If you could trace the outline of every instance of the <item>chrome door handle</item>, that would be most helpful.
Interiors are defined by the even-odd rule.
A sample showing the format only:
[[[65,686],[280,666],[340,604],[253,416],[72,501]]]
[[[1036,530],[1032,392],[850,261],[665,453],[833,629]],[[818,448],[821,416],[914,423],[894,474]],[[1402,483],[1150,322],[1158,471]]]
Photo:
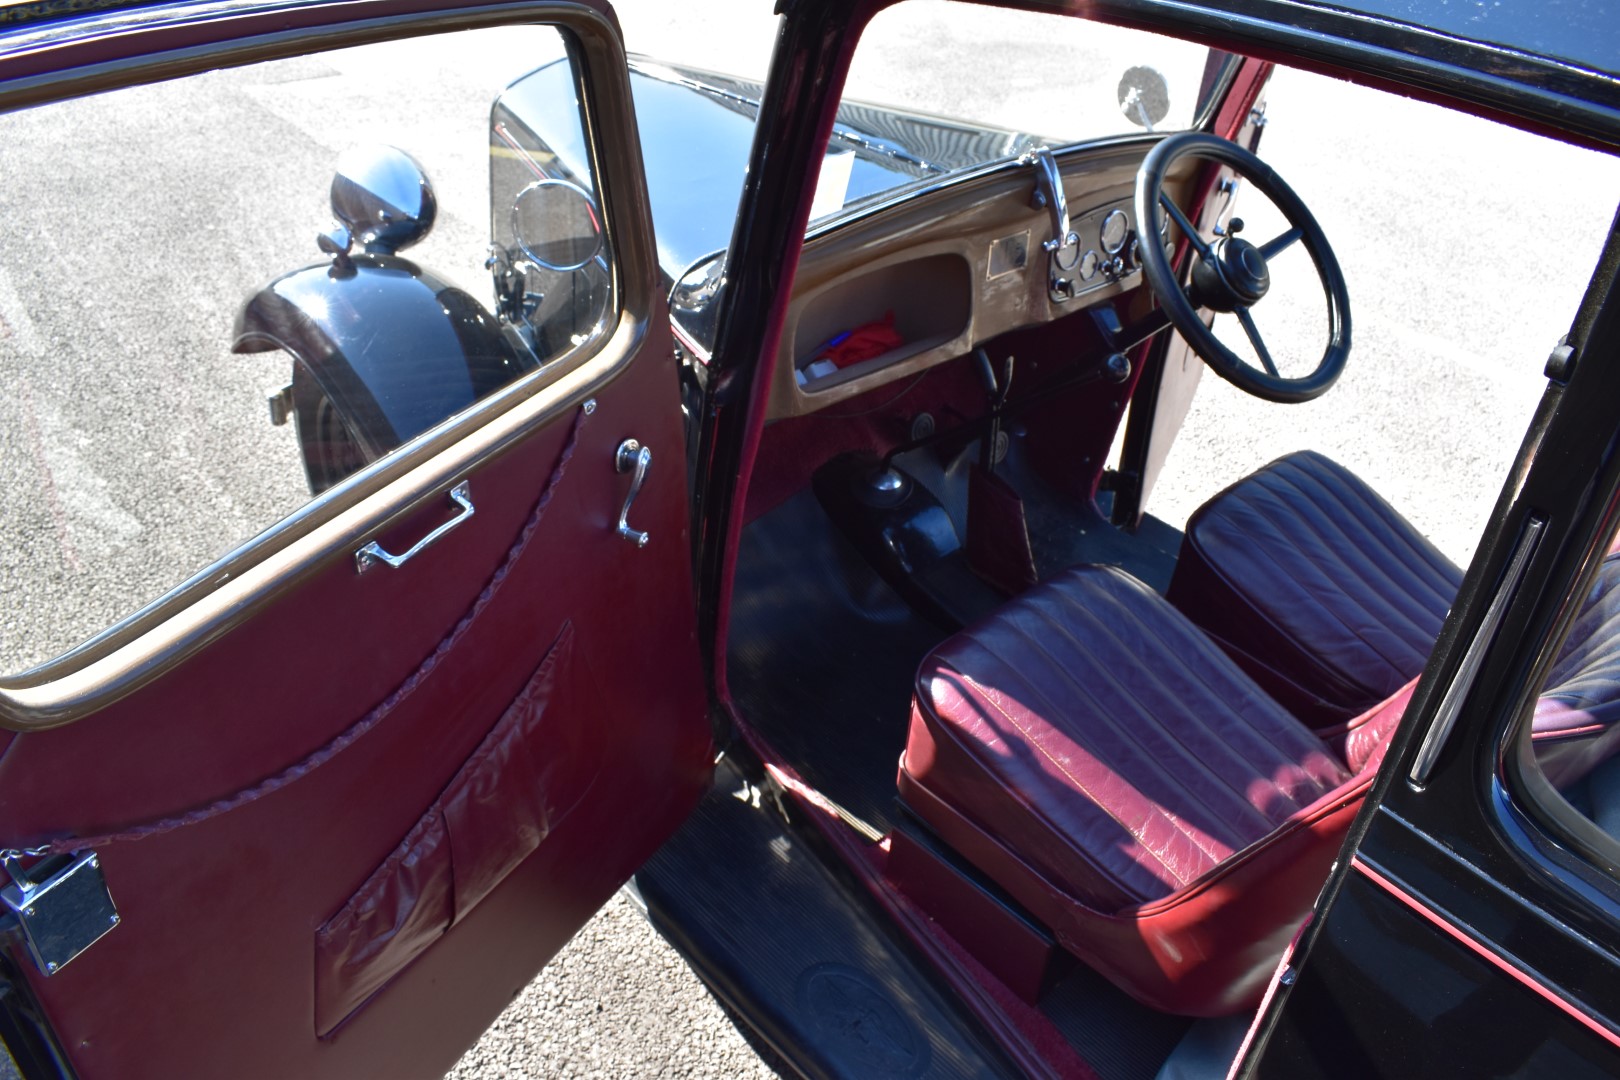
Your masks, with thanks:
[[[380,563],[397,569],[475,514],[475,509],[470,497],[469,482],[463,481],[455,486],[449,493],[450,502],[460,507],[460,513],[436,528],[425,536],[403,554],[394,555],[383,549],[377,541],[372,541],[355,552],[356,567],[358,572],[363,573]]]
[[[633,471],[630,487],[619,515],[616,530],[619,536],[640,548],[647,544],[650,536],[645,532],[631,528],[627,519],[632,504],[641,490],[651,463],[652,456],[650,448],[642,446],[634,438],[624,440],[618,447],[615,456],[615,467],[618,474]]]

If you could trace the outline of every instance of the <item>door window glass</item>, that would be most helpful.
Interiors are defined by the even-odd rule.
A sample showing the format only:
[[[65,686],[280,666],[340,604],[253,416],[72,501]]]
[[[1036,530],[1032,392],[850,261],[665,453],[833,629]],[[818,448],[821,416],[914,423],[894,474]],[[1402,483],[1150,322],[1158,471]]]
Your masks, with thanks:
[[[1530,723],[1520,730],[1519,781],[1528,772],[1542,796],[1529,802],[1551,812],[1549,824],[1557,831],[1573,830],[1591,840],[1588,822],[1620,845],[1620,540],[1615,540],[1600,561],[1591,584],[1582,594],[1572,621],[1538,694]],[[1548,798],[1549,787],[1558,797]]]
[[[0,256],[0,366],[10,392],[0,396],[0,517],[8,529],[0,554],[6,610],[0,625],[0,672],[38,664],[118,621],[381,456],[599,336],[613,315],[614,276],[567,38],[551,27],[505,27],[382,43],[213,72],[0,115],[0,211],[8,225]]]

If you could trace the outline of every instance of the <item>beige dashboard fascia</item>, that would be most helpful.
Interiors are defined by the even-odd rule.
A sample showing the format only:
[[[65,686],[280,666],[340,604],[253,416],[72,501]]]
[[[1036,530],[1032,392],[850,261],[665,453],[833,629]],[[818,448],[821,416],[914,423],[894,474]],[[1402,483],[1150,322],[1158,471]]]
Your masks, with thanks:
[[[1051,233],[1050,213],[1031,204],[1037,181],[1032,167],[1010,163],[900,200],[806,240],[776,356],[768,412],[770,420],[806,415],[950,360],[1005,332],[1042,324],[1120,295],[1141,283],[1139,270],[1070,301],[1053,301],[1048,292],[1049,262],[1040,245]],[[1132,197],[1137,169],[1151,142],[1135,140],[1128,143],[1077,149],[1057,154],[1071,221]],[[897,324],[908,340],[905,346],[804,386],[794,377],[799,358],[838,331],[898,309]],[[999,240],[1028,233],[1026,266],[1016,271],[991,274],[991,249]],[[1170,178],[1171,196],[1181,199],[1197,165],[1190,160]]]

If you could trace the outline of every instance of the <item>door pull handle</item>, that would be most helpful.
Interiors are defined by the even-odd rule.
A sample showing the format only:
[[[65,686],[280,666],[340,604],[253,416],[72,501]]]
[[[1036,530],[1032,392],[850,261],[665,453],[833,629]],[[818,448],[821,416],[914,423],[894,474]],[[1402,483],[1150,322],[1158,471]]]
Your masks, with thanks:
[[[615,470],[621,474],[633,471],[630,487],[618,517],[616,531],[619,536],[640,548],[645,546],[650,538],[648,533],[632,528],[628,522],[628,514],[645,481],[652,457],[650,448],[640,445],[638,441],[632,438],[624,440],[618,447],[615,456]]]
[[[403,554],[395,555],[388,552],[376,541],[372,541],[355,552],[356,571],[362,573],[381,563],[393,568],[398,568],[435,543],[452,530],[473,516],[475,509],[470,497],[469,482],[463,481],[455,486],[448,494],[452,504],[460,507],[459,513],[426,535]]]

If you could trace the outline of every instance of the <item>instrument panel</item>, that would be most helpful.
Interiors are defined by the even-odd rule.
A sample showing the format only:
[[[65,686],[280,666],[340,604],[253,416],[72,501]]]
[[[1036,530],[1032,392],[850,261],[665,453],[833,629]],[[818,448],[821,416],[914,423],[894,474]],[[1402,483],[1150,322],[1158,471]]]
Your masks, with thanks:
[[[1049,162],[1011,161],[947,180],[933,188],[909,193],[813,232],[806,242],[778,352],[769,413],[771,419],[808,414],[971,352],[979,344],[1005,332],[1048,322],[1129,292],[1142,283],[1133,198],[1136,171],[1155,138],[1134,136],[1051,154]],[[850,351],[846,344],[856,334],[873,349]],[[1190,183],[1191,169],[1169,179],[1174,188]],[[1052,244],[1060,224],[1068,224],[1067,244]],[[1060,182],[1063,197],[1054,201],[1048,193]]]
[[[1140,233],[1133,219],[1134,207],[1129,199],[1095,209],[1074,220],[1074,232],[1079,236],[1078,253],[1072,273],[1072,295],[1078,299],[1136,272],[1139,268]],[[1165,241],[1161,231],[1160,242]]]

